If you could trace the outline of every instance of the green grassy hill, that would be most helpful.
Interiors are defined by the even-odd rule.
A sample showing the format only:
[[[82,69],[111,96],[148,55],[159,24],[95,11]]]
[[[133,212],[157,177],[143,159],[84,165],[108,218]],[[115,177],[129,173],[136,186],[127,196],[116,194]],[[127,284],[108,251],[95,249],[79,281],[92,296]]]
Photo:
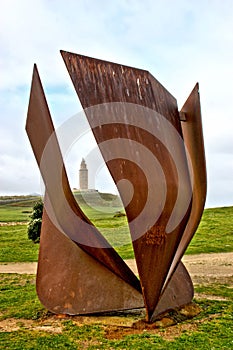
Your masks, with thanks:
[[[80,205],[84,205],[90,203],[91,206],[96,207],[113,207],[120,208],[122,207],[122,203],[119,197],[119,196],[113,194],[107,193],[103,193],[96,191],[85,191],[87,192],[74,191],[74,196],[76,200]]]
[[[0,222],[27,222],[30,218],[30,214],[32,213],[32,209],[35,204],[41,197],[39,196],[0,196]],[[91,212],[95,212],[95,207],[97,213],[99,208],[101,213],[109,208],[109,212],[122,210],[122,204],[120,198],[116,195],[108,193],[102,193],[95,191],[86,192],[82,192],[76,191],[74,194],[76,200],[83,209],[88,212],[88,216]]]
[[[40,196],[32,196],[28,195],[30,196],[0,196],[0,222],[26,222],[30,219],[29,216],[32,212],[32,209],[35,204],[40,198]]]

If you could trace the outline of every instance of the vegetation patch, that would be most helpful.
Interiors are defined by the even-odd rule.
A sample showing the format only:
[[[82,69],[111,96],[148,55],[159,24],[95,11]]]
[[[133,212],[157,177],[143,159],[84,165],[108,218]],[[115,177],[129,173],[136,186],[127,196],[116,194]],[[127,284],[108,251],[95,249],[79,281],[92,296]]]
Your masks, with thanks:
[[[27,230],[27,224],[23,224],[25,225],[0,226],[0,262],[32,262],[37,261],[38,257],[38,252],[39,246],[35,244],[30,240],[28,239]]]
[[[207,299],[197,300],[187,308],[167,313],[154,324],[149,324],[144,321],[144,310],[135,310],[135,312],[121,312],[95,316],[76,316],[54,315],[44,309],[37,299],[35,288],[35,275],[1,274],[0,289],[1,296],[0,301],[0,349],[120,349],[184,349],[198,349],[202,350],[217,349],[231,349],[233,337],[233,303],[231,295],[226,301],[206,300]],[[195,287],[195,294],[200,291],[208,295],[211,287],[215,296],[227,296],[231,285],[231,280],[221,290],[220,285],[199,285]]]
[[[186,254],[214,253],[225,252],[233,252],[233,207],[223,207],[221,208],[215,208],[205,209],[199,226],[187,250]]]
[[[233,277],[230,277],[225,280],[230,282],[228,283],[223,283],[221,284],[217,283],[213,283],[213,282],[208,284],[206,283],[203,285],[199,285],[195,286],[195,290],[198,295],[203,295],[208,298],[208,296],[211,296],[213,300],[216,297],[221,298],[221,300],[229,300],[233,301]]]
[[[0,274],[1,278],[0,283],[0,291],[1,295],[0,302],[0,308],[1,312],[0,316],[0,320],[11,318],[36,319],[40,317],[44,314],[45,310],[43,306],[40,303],[36,294],[35,283],[35,276],[33,275],[4,274]]]
[[[32,240],[35,243],[39,243],[40,241],[40,237],[42,221],[43,209],[43,204],[42,200],[38,201],[37,201],[35,205],[33,207],[33,211],[31,215],[30,216],[30,221],[28,225],[28,238]]]
[[[38,196],[0,196],[0,222],[26,222],[28,221],[30,217],[29,216],[32,212],[33,207],[40,197]]]

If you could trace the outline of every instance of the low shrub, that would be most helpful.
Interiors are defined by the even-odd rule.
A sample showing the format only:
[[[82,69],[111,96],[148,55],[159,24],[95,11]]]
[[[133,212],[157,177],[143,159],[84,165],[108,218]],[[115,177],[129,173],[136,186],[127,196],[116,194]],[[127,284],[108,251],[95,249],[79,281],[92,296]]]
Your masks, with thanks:
[[[28,225],[28,238],[32,240],[35,243],[39,243],[40,241],[40,236],[42,220],[43,208],[43,204],[42,200],[40,200],[34,205],[33,210],[31,217],[31,219]]]

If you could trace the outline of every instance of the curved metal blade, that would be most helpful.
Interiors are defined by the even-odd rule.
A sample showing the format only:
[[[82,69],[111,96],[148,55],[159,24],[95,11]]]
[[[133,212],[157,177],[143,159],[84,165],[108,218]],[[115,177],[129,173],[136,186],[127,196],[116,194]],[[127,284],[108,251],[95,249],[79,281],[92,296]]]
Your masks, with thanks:
[[[187,270],[182,262],[180,261],[168,284],[160,298],[160,299],[154,311],[150,321],[154,322],[159,315],[165,312],[176,309],[188,304],[192,301],[194,294],[194,289],[192,281],[190,276]]]
[[[88,254],[70,239],[63,234],[51,218],[51,212],[53,208],[47,195],[45,195],[45,208],[50,211],[49,216],[44,209],[40,240],[40,246],[36,286],[38,296],[43,305],[49,310],[54,313],[75,315],[76,314],[87,314],[99,312],[140,308],[144,307],[144,303],[142,294],[101,263],[92,255]]]
[[[105,161],[122,197],[128,220],[143,293],[147,311],[147,320],[151,318],[158,302],[168,272],[189,217],[191,198],[191,188],[186,156],[184,146],[176,100],[151,74],[146,71],[91,58],[62,51],[62,55],[78,95]],[[124,178],[130,181],[134,189],[132,197],[129,203],[129,187],[125,181],[123,187],[119,185]],[[138,229],[148,222],[148,228]],[[174,224],[179,214],[181,219]],[[173,226],[171,222],[173,217]]]
[[[75,200],[70,188],[58,142],[49,111],[38,72],[36,66],[34,68],[26,126],[27,133],[43,178],[48,196],[53,208],[54,216],[51,211],[48,212],[60,231],[71,239],[82,249],[108,268],[113,272],[139,291],[141,291],[139,280],[137,278],[117,253],[85,215]]]
[[[189,164],[190,172],[192,179],[192,187],[193,197],[191,210],[189,219],[183,235],[178,247],[167,277],[167,282],[174,271],[175,268],[179,262],[188,246],[200,222],[204,208],[206,198],[207,186],[206,164],[202,126],[201,111],[199,90],[199,86],[197,83],[181,110],[184,115],[186,120],[181,123],[182,130],[188,156],[191,163]]]

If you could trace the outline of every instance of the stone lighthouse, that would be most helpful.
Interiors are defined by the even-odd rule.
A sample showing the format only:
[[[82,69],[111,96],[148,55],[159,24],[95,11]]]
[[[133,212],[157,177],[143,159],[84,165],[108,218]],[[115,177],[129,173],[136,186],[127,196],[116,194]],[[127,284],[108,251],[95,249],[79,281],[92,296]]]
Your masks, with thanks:
[[[79,174],[79,189],[82,191],[88,190],[88,171],[86,163],[84,159],[83,157],[80,165]]]

